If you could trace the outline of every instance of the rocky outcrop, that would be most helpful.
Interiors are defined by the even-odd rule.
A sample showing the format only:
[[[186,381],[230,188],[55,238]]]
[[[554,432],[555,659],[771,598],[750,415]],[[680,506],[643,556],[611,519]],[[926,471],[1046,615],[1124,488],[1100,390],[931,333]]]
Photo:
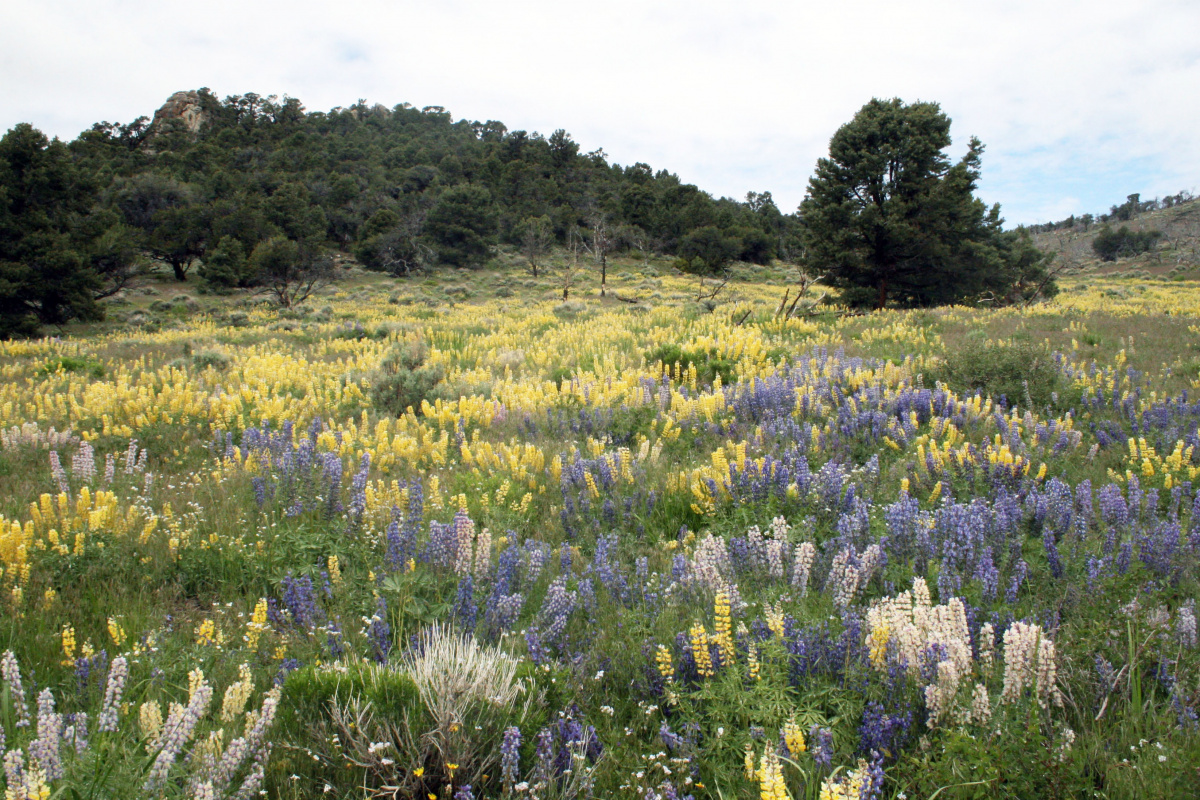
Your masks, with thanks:
[[[193,134],[198,133],[208,119],[202,107],[200,93],[194,90],[176,92],[155,112],[152,124],[153,132],[158,133],[181,129]]]

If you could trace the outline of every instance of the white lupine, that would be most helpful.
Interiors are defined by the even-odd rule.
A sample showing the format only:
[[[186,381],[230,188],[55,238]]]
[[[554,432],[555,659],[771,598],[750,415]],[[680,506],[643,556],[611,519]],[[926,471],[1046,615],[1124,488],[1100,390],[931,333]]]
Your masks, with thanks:
[[[194,734],[197,725],[206,712],[213,693],[211,686],[202,679],[199,685],[192,694],[188,705],[184,707],[178,704],[173,704],[163,731],[160,751],[150,771],[144,786],[147,793],[154,793],[166,778],[179,753]]]
[[[474,560],[474,574],[476,581],[483,580],[488,574],[491,568],[492,546],[492,536],[490,530],[485,527],[476,537]]]
[[[1007,703],[1019,700],[1027,688],[1035,691],[1039,705],[1045,707],[1051,702],[1061,705],[1061,698],[1056,685],[1056,653],[1054,643],[1044,635],[1039,625],[1015,621],[1006,631],[1004,637],[1004,659],[1005,663],[1004,682],[1001,699]]]
[[[94,448],[86,441],[82,441],[72,459],[72,475],[77,479],[88,485],[92,482],[96,472]]]
[[[768,573],[771,578],[776,579],[782,579],[784,576],[784,571],[783,556],[785,543],[781,540],[767,540],[765,546],[767,557]]]
[[[977,639],[978,660],[981,670],[986,674],[990,674],[994,661],[995,637],[994,628],[990,622],[985,622],[980,627]]]
[[[807,541],[801,543],[796,547],[793,560],[793,567],[792,584],[797,590],[801,597],[806,595],[812,567],[816,552],[813,543]]]
[[[927,721],[928,727],[933,728],[944,718],[952,718],[960,679],[959,671],[954,661],[947,659],[940,662],[937,666],[937,676],[935,682],[926,687],[924,692],[927,706],[929,712]]]
[[[783,516],[777,516],[772,521],[769,528],[769,532],[772,537],[780,541],[786,541],[791,528]]]
[[[714,594],[727,586],[732,570],[727,549],[723,539],[713,536],[710,531],[698,544],[692,559],[692,574],[695,581]]]
[[[973,661],[964,605],[959,598],[952,598],[947,604],[931,607],[927,587],[923,579],[916,578],[912,592],[906,591],[877,602],[868,610],[866,618],[868,636],[877,648],[893,645],[897,656],[906,663],[911,675],[919,675],[924,655],[933,644],[941,647],[960,675],[970,675]],[[875,662],[878,669],[887,670],[886,662],[881,659]]]
[[[839,608],[847,608],[854,600],[861,585],[861,574],[852,548],[846,548],[838,553],[834,558],[826,581],[825,590],[831,594],[835,606]]]
[[[1197,647],[1197,623],[1194,611],[1194,601],[1189,601],[1178,610],[1175,628],[1176,637],[1182,647],[1186,649],[1191,649]]]
[[[986,725],[990,719],[991,715],[991,708],[989,696],[985,685],[981,683],[976,683],[973,691],[970,715],[970,720],[979,725]]]

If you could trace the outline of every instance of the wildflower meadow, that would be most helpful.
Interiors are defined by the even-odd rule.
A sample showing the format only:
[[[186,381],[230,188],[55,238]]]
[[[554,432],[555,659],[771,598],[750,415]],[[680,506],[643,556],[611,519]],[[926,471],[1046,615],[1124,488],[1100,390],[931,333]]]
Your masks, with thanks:
[[[291,310],[243,296],[135,299],[124,324],[0,344],[0,738],[7,798],[133,798],[642,798],[1180,798],[1200,795],[1200,663],[1196,619],[1200,582],[1200,283],[1075,275],[1052,302],[993,310],[961,307],[862,314],[820,305],[784,308],[785,274],[740,272],[716,293],[652,260],[613,259],[605,298],[585,273],[565,303],[557,279],[509,269],[398,280],[358,272]]]

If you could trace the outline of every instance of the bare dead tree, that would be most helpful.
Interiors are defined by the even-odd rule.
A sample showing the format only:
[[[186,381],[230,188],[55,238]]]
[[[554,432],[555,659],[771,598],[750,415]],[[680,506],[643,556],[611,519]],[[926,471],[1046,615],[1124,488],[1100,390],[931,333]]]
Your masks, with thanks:
[[[401,217],[397,225],[382,238],[377,257],[381,267],[386,271],[397,276],[406,276],[425,269],[436,261],[436,253],[421,238],[426,215],[424,211],[414,211]]]
[[[553,233],[549,218],[545,216],[526,218],[521,224],[521,251],[528,263],[529,270],[534,278],[538,277],[538,270],[542,261],[549,252],[553,241]]]
[[[601,273],[601,297],[605,296],[606,288],[607,255],[612,251],[614,244],[614,239],[607,216],[602,210],[592,210],[588,217],[589,231],[589,240],[583,241],[583,245],[591,254]]]
[[[559,267],[559,282],[563,291],[562,297],[564,302],[568,302],[570,289],[576,284],[579,273],[579,252],[581,248],[582,237],[576,227],[572,227],[568,234],[567,256]]]
[[[637,226],[631,226],[628,234],[629,240],[638,250],[642,256],[643,267],[649,267],[651,256],[658,253],[660,246],[660,242],[643,229]]]
[[[791,304],[787,305],[791,289],[787,289],[775,314],[775,319],[790,319],[795,313],[801,301],[807,294],[810,288],[825,278],[825,274],[818,275],[803,266],[799,273],[797,293]],[[824,292],[820,297],[804,306],[810,310],[826,296]]]
[[[728,279],[724,279],[719,282],[706,286],[705,278],[701,275],[698,281],[700,281],[697,299],[698,303],[705,300],[715,300],[718,294],[725,288],[728,283]]]

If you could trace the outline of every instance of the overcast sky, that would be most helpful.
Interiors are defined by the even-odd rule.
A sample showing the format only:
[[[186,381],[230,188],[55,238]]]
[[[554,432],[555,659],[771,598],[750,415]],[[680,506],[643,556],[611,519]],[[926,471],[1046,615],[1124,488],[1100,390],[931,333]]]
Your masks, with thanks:
[[[456,119],[501,120],[512,130],[568,130],[586,152],[600,147],[617,163],[647,162],[720,197],[770,190],[785,213],[794,210],[831,135],[873,96],[937,101],[952,118],[955,155],[973,134],[986,143],[980,196],[1002,204],[1008,223],[1034,222],[1105,210],[1132,191],[1148,197],[1200,187],[1200,0],[976,0],[972,3],[931,0],[830,0],[815,2],[609,0],[605,2],[434,0],[263,1],[5,0],[0,23],[0,128],[26,121],[67,140],[99,120],[126,122],[151,113],[174,91],[207,86],[220,97],[247,92],[296,96],[312,111],[350,105],[362,97],[372,103],[444,106]]]

